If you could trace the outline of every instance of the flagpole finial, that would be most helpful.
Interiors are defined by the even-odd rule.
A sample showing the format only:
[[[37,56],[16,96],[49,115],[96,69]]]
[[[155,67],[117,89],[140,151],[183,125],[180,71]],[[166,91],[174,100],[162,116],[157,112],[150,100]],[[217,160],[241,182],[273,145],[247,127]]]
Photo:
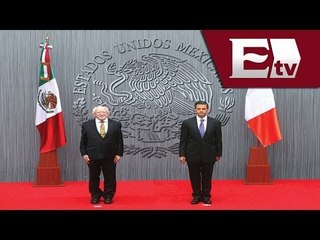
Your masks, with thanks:
[[[52,45],[49,45],[49,37],[47,33],[46,38],[46,42],[45,43],[41,43],[39,47],[42,48],[52,49]]]

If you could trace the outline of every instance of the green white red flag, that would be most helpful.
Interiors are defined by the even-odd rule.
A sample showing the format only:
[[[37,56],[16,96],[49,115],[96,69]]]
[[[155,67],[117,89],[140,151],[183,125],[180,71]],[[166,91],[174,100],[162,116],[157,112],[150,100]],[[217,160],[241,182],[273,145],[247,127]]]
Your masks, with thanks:
[[[42,49],[40,60],[40,75],[38,92],[37,96],[37,100],[36,115],[35,124],[39,132],[41,140],[40,149],[40,153],[44,153],[52,151],[66,144],[66,139],[63,116],[62,111],[58,86],[51,66],[49,50],[53,47],[46,42],[40,45]]]

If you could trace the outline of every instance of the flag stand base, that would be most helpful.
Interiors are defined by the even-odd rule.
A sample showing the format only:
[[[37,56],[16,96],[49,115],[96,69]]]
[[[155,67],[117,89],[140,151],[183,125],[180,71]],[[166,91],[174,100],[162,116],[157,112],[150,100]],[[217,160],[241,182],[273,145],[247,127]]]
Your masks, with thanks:
[[[267,157],[267,149],[263,147],[251,147],[250,150],[249,157],[246,169],[246,178],[244,182],[244,184],[272,184],[271,177],[271,170],[269,161]]]
[[[64,186],[64,185],[61,179],[60,168],[59,164],[58,163],[58,158],[57,151],[55,150],[50,152],[41,154],[40,152],[40,157],[39,164],[37,168],[37,176],[36,181],[33,186],[36,187],[59,186]]]

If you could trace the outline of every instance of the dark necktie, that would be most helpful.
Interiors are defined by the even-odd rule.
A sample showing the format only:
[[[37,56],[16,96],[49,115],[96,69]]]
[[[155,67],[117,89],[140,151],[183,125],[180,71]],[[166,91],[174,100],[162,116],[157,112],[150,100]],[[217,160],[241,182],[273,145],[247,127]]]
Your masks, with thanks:
[[[201,137],[203,138],[205,132],[204,125],[204,119],[200,119],[200,122],[199,129]]]

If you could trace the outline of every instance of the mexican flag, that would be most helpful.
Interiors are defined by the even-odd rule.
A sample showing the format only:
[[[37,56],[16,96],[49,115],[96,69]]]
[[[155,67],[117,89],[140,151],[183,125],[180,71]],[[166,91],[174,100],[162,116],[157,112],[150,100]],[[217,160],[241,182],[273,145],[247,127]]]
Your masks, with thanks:
[[[39,87],[38,90],[37,98],[36,117],[35,124],[39,132],[41,140],[40,153],[44,153],[52,151],[66,144],[66,139],[63,116],[62,111],[59,92],[58,86],[51,66],[49,51],[52,47],[47,42],[40,45],[42,49],[40,61],[41,66],[40,71]]]
[[[282,140],[282,137],[279,125],[273,92],[272,89],[267,88],[265,89],[248,89],[247,91],[245,105],[245,118],[247,122],[248,126],[261,143],[264,148],[281,140]]]

